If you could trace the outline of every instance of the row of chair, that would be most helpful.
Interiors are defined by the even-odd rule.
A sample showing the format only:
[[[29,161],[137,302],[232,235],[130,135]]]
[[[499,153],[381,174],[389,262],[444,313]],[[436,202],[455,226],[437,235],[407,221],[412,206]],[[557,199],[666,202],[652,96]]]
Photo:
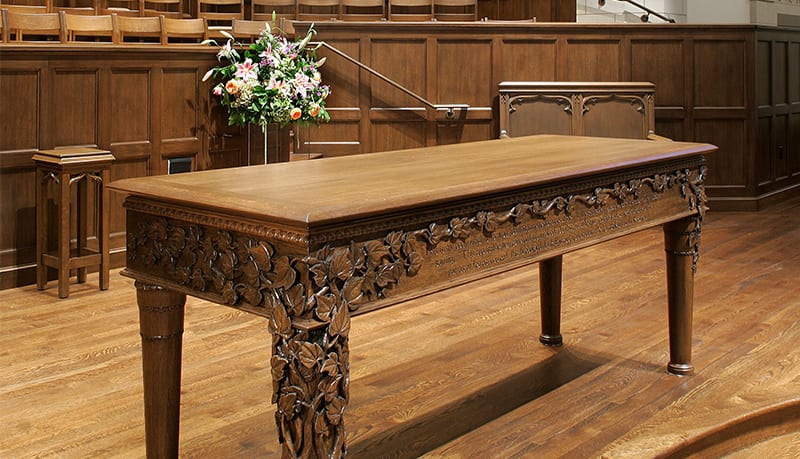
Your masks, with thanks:
[[[214,35],[215,29],[209,27],[207,21],[202,18],[179,19],[162,16],[144,17],[131,17],[114,14],[106,15],[77,15],[64,12],[35,14],[25,13],[14,13],[2,8],[0,12],[0,34],[3,42],[51,42],[70,43],[90,41],[100,43],[149,43],[162,44],[185,43],[201,43]],[[263,21],[233,20],[230,33],[243,42],[249,42],[258,37],[266,25]]]
[[[211,26],[230,26],[232,19],[263,21],[269,21],[274,14],[287,20],[316,21],[338,20],[349,21],[429,21],[433,20],[452,21],[477,21],[477,0],[37,0],[45,3],[37,6],[0,4],[0,8],[7,8],[10,12],[49,13],[65,11],[71,14],[135,16],[161,16],[179,18],[205,18]],[[192,2],[195,11],[188,11],[188,2]]]
[[[186,8],[182,5],[183,0],[39,0],[39,4],[34,5],[28,4],[12,4],[0,3],[0,8],[7,9],[11,12],[26,13],[56,13],[60,11],[65,11],[71,14],[88,15],[104,15],[113,13],[126,16],[163,16],[181,18],[189,16],[182,11]]]

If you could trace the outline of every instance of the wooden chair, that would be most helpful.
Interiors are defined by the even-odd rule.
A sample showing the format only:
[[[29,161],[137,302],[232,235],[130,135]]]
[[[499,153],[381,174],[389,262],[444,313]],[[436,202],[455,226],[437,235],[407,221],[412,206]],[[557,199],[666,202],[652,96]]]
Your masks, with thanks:
[[[48,12],[47,5],[26,5],[8,4],[2,3],[0,5],[0,9],[5,9],[12,13],[20,13],[39,14]]]
[[[185,16],[182,5],[182,0],[143,0],[141,8],[141,16],[163,16],[171,18],[184,18]]]
[[[207,22],[204,18],[182,19],[171,18],[160,16],[161,24],[161,43],[165,45],[173,43],[199,43],[208,39],[208,29]]]
[[[100,0],[47,0],[48,12],[54,12],[65,11],[74,15],[95,15],[99,13],[100,9]]]
[[[434,0],[434,19],[442,21],[477,21],[477,0]]]
[[[340,0],[297,0],[297,8],[296,19],[299,21],[326,21],[339,19],[340,11]]]
[[[384,0],[341,0],[341,12],[340,19],[347,21],[380,21],[386,19],[385,3]]]
[[[61,11],[60,13],[63,17],[63,21],[66,32],[67,42],[85,41],[106,42],[110,43],[115,41],[115,37],[113,21],[111,15],[76,15]]]
[[[225,30],[229,32],[232,30],[232,21],[235,19],[244,19],[245,13],[244,0],[197,0],[197,17],[202,18],[206,20],[209,28],[209,36],[216,37],[222,36],[218,31]]]
[[[137,43],[152,43],[159,44],[161,41],[161,21],[159,17],[131,17],[114,15],[113,17],[116,34],[116,43],[136,42]]]
[[[237,39],[245,43],[252,43],[260,37],[262,32],[265,28],[266,21],[258,21],[233,19],[232,23],[232,35]]]
[[[10,42],[13,35],[13,41],[19,42],[24,41],[55,41],[66,42],[66,33],[62,18],[59,13],[44,13],[40,14],[20,13],[15,13],[7,12],[7,20],[8,36]]]
[[[250,20],[264,22],[271,22],[273,10],[276,14],[276,22],[279,22],[281,18],[292,20],[296,19],[296,10],[297,12],[296,0],[251,0]]]
[[[433,7],[433,0],[389,0],[388,17],[389,21],[428,21],[432,20],[434,16]]]
[[[142,14],[144,0],[100,0],[99,14],[116,14],[122,16],[130,16],[134,17],[141,16]]]
[[[0,42],[8,42],[9,38],[8,33],[7,20],[8,10],[0,8]]]

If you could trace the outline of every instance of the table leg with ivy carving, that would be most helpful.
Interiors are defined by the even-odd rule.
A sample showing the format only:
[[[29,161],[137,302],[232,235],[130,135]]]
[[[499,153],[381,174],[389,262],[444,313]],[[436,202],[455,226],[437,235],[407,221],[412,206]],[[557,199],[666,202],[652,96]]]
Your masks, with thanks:
[[[330,321],[324,322],[297,317],[291,318],[289,310],[277,300],[270,321],[273,344],[273,355],[271,361],[273,384],[273,402],[277,405],[276,420],[283,458],[342,458],[346,451],[343,415],[347,402],[349,390],[349,341],[350,315],[346,305],[340,305],[330,310]],[[319,299],[318,293],[314,298]]]
[[[692,321],[693,309],[693,283],[698,255],[700,236],[701,218],[699,215],[664,224],[665,247],[667,267],[668,311],[669,333],[670,361],[668,365],[668,372],[678,375],[688,375],[693,373],[694,368],[691,362]]]
[[[140,315],[140,332],[142,340],[143,375],[145,414],[146,451],[148,458],[174,458],[178,456],[181,364],[185,295],[174,291],[136,280],[137,296]]]
[[[560,330],[561,298],[562,270],[562,256],[560,255],[541,261],[539,265],[540,302],[541,320],[541,327],[542,331],[539,339],[542,344],[553,346],[560,346],[564,342]]]

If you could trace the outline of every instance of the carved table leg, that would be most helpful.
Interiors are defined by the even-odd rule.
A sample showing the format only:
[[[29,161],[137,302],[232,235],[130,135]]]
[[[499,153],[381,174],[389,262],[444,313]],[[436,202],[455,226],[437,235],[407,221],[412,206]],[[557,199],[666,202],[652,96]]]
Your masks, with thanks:
[[[273,341],[273,355],[271,361],[273,384],[273,403],[277,403],[276,420],[283,458],[326,458],[335,459],[343,457],[346,451],[343,415],[347,403],[349,390],[349,341],[350,316],[347,306],[339,306],[332,311],[330,322],[325,323],[297,321],[293,323],[282,304],[277,304],[270,320],[270,329]]]
[[[181,362],[184,315],[185,295],[153,285],[136,281],[136,286],[140,317],[140,329],[142,344],[146,445],[147,458],[174,458],[178,456]]]
[[[688,375],[693,373],[694,368],[691,362],[693,299],[693,282],[698,252],[700,233],[700,217],[691,217],[665,224],[664,229],[667,271],[669,338],[670,354],[670,361],[668,365],[668,372],[677,375]]]
[[[561,255],[541,261],[539,265],[540,303],[542,330],[539,340],[546,345],[557,346],[562,345],[563,339],[560,333],[561,295],[562,271],[562,256]]]

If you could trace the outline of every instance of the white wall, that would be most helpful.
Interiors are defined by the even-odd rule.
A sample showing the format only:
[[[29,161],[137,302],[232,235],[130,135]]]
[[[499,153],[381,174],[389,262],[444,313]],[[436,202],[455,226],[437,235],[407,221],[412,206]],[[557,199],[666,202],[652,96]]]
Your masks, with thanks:
[[[772,1],[751,1],[750,10],[750,22],[754,24],[767,25],[777,25],[777,19],[779,14],[786,15],[797,16],[792,22],[795,24],[800,23],[800,0],[774,0]]]
[[[698,24],[724,24],[728,23],[741,24],[746,24],[750,23],[750,6],[751,0],[689,0],[687,6],[687,22]]]
[[[798,16],[792,23],[800,23],[800,0],[635,0],[639,3],[672,19],[679,23],[708,24],[745,24],[778,25],[778,15]],[[590,23],[608,23],[639,22],[643,11],[629,3],[616,0],[606,0],[605,6],[600,7],[597,0],[576,0],[577,22]],[[651,16],[650,22],[654,24],[663,23],[659,18]]]

